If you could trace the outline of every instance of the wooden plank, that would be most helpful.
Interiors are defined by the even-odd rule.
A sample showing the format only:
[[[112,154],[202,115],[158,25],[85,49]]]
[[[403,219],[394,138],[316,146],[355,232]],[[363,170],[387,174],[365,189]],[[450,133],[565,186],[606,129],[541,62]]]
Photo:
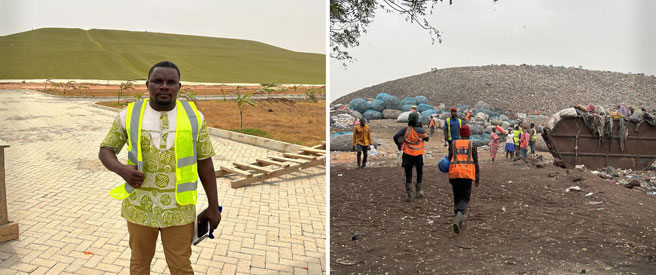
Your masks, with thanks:
[[[282,169],[277,170],[269,174],[260,174],[253,177],[244,179],[238,180],[231,182],[231,188],[238,188],[268,179],[295,172],[300,171],[298,170],[309,168],[315,166],[321,165],[325,165],[325,158],[320,158],[315,160],[314,160],[298,165],[289,167]]]
[[[231,174],[231,172],[224,170],[219,169],[221,170],[216,170],[215,173],[217,178],[225,176]]]
[[[248,178],[253,176],[254,175],[247,171],[246,171],[236,168],[230,168],[221,166],[220,168],[223,170]]]
[[[303,155],[299,154],[287,153],[283,153],[283,156],[290,158],[297,159],[313,160],[317,158],[318,156]]]
[[[306,163],[306,161],[302,161],[302,160],[287,158],[283,157],[271,156],[273,157],[268,157],[274,160],[285,162],[285,161],[290,162],[292,162],[300,164]]]
[[[248,169],[263,173],[269,173],[273,172],[273,170],[267,169],[262,167],[249,164],[240,163],[236,162],[233,162],[233,165],[241,169],[248,170]]]
[[[19,227],[17,223],[13,222],[9,222],[9,223],[2,225],[0,225],[0,243],[3,242],[19,238]]]
[[[303,147],[299,149],[304,152],[316,154],[324,154],[326,153],[325,150],[316,149],[312,148],[307,148]]]
[[[285,163],[272,160],[266,159],[256,159],[256,162],[265,164],[279,166],[284,167],[288,167],[291,165]]]

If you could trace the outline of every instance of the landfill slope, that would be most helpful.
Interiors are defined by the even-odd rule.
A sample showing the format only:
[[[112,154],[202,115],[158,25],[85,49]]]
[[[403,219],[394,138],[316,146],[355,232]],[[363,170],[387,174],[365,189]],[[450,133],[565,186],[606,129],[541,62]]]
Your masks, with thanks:
[[[334,100],[333,104],[340,103],[345,104],[358,97],[373,99],[379,93],[384,92],[402,99],[409,96],[423,95],[429,98],[429,104],[436,106],[443,102],[446,106],[455,106],[461,104],[475,105],[480,99],[502,110],[512,113],[531,113],[535,110],[550,114],[572,105],[593,103],[608,107],[622,103],[656,109],[656,77],[642,74],[631,74],[573,68],[538,66],[491,65],[486,66],[447,68],[389,81],[356,91]]]

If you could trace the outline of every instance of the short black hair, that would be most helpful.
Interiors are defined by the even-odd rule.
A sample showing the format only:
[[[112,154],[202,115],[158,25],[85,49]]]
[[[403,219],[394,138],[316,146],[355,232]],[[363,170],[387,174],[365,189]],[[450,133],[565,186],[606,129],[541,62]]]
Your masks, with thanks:
[[[533,127],[536,125],[533,123],[531,123],[530,126]]]
[[[159,67],[173,68],[174,69],[177,71],[179,79],[180,79],[180,71],[178,67],[173,63],[169,61],[161,61],[152,66],[149,71],[147,80],[149,80],[151,74],[154,69],[154,68]]]

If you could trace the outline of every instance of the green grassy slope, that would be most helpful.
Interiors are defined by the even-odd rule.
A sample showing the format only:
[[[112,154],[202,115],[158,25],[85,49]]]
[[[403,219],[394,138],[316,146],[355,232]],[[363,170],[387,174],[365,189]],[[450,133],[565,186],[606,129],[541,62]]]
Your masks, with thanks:
[[[157,33],[93,29],[89,30],[54,28],[44,28],[0,37],[0,79],[97,79],[120,80],[145,79],[149,68],[158,61],[167,60],[174,62],[180,67],[183,81],[241,83],[267,83],[277,80],[285,83],[325,84],[325,55],[319,54],[294,52],[255,41]]]

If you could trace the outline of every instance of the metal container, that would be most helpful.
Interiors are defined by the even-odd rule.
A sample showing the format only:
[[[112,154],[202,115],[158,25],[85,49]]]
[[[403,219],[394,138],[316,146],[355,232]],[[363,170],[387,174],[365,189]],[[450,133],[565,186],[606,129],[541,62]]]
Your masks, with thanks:
[[[624,121],[628,131],[628,136],[624,144],[624,150],[620,148],[619,119],[614,119],[611,138],[603,137],[595,136],[586,126],[581,116],[561,119],[552,130],[544,129],[542,135],[547,146],[554,157],[556,165],[570,168],[582,164],[591,169],[595,169],[610,166],[616,168],[642,170],[650,166],[656,159],[656,127],[644,122],[639,125],[639,131],[635,131],[638,123],[630,121]]]

